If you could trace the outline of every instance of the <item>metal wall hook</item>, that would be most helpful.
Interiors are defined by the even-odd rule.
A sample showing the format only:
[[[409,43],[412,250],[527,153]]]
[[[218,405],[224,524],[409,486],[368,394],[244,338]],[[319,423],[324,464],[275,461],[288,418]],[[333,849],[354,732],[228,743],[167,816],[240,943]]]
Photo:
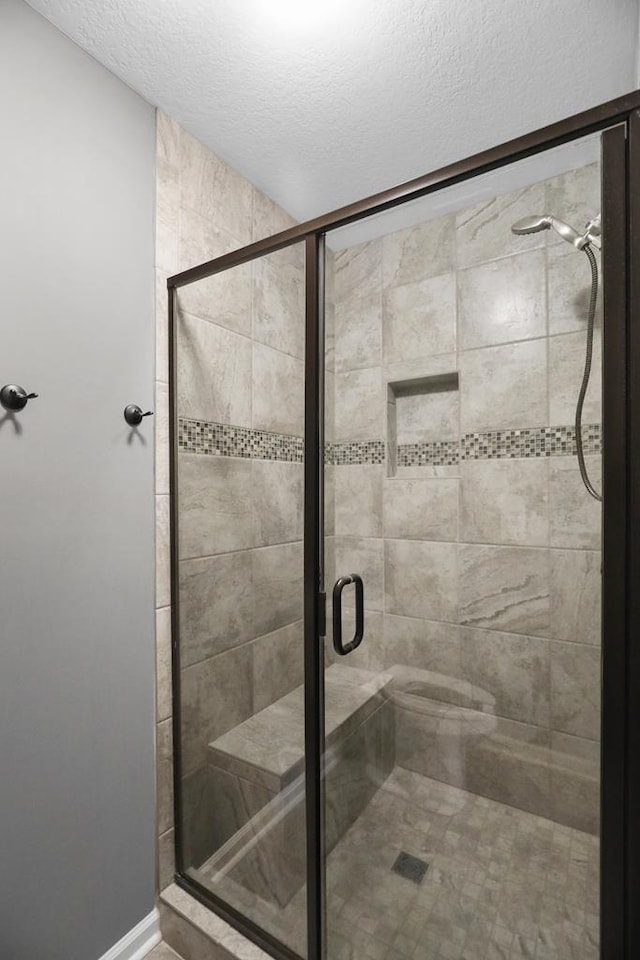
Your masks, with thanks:
[[[29,400],[38,397],[38,394],[34,392],[28,394],[23,387],[13,384],[2,386],[0,393],[0,403],[4,409],[13,412],[23,410]]]
[[[144,417],[152,416],[153,412],[151,411],[143,412],[141,407],[135,404],[128,404],[124,410],[124,417],[127,424],[133,427],[139,425]]]

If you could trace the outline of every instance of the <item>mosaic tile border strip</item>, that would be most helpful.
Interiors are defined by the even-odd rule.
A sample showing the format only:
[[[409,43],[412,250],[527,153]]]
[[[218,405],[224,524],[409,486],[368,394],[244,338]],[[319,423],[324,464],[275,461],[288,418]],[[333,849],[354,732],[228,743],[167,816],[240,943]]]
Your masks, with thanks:
[[[575,430],[574,426],[560,426],[491,431],[465,434],[460,441],[437,441],[397,445],[397,463],[398,467],[457,465],[460,461],[494,459],[519,459],[576,455]],[[219,423],[178,418],[178,446],[180,451],[204,455],[233,457],[302,463],[304,458],[304,442],[302,437]],[[364,441],[332,442],[325,444],[325,464],[330,465],[383,465],[386,457],[384,440]],[[587,424],[583,426],[584,449],[587,455],[600,454],[602,449],[602,432],[600,424]]]
[[[576,455],[575,426],[548,427],[490,431],[482,433],[470,433],[463,436],[460,445],[460,460],[491,459],[530,458]],[[583,445],[585,454],[600,454],[602,446],[602,433],[600,424],[585,424],[583,428]]]
[[[437,441],[412,444],[399,444],[397,448],[397,467],[430,465],[435,466],[446,466],[458,464],[460,459],[460,445],[458,441]]]
[[[430,466],[453,466],[462,461],[494,459],[522,459],[576,455],[575,427],[571,426],[548,427],[501,430],[464,434],[460,441],[438,441],[409,444],[399,444],[397,450],[397,467]],[[343,444],[330,444],[332,458],[326,462],[337,464],[382,463],[385,459],[358,459],[360,446],[366,448],[367,444]],[[585,455],[596,455],[602,453],[602,430],[600,424],[585,424],[582,429]],[[384,442],[378,441],[382,448]]]
[[[325,444],[325,464],[331,465],[385,464],[385,442],[381,440],[369,441],[335,442]]]
[[[291,435],[278,434],[250,428],[204,421],[178,418],[178,445],[179,451],[204,455],[234,457],[303,463],[304,443],[303,438]]]

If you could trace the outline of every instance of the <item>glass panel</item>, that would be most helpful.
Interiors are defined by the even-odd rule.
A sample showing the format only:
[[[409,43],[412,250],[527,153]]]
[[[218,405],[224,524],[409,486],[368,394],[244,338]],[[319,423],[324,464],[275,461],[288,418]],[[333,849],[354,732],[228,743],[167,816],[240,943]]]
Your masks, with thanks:
[[[180,766],[182,860],[185,874],[301,955],[306,954],[302,587],[303,469],[304,246],[299,244],[177,291],[179,616]]]
[[[359,574],[364,582],[364,640],[353,652],[340,657],[327,637],[325,682],[327,931],[329,957],[465,959],[553,956],[557,960],[598,957],[601,505],[584,487],[577,459],[575,417],[589,338],[591,260],[572,242],[601,211],[598,136],[471,181],[327,235],[327,333],[326,560],[328,593],[337,577]],[[593,337],[593,364],[583,412],[585,466],[595,488],[600,491],[601,407],[601,310],[598,296]],[[343,644],[355,633],[354,584],[343,587]],[[590,250],[597,267],[600,257],[596,224]],[[576,229],[575,235],[557,223],[537,218],[550,215]],[[510,228],[527,217],[517,236]]]

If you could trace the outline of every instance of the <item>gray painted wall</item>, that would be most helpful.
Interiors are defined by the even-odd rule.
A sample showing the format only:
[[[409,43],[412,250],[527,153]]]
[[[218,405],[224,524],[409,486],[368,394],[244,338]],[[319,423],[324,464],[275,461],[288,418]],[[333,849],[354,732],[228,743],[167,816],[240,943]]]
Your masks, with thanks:
[[[41,394],[15,421],[0,417],[0,534],[3,552],[0,583],[0,956],[9,960],[95,960],[154,907],[154,616],[153,421],[133,437],[121,418],[125,403],[151,404],[153,383],[153,283],[154,109],[19,0],[2,0],[0,7],[0,115],[3,119],[0,158],[0,281],[2,288],[0,383],[17,382]]]

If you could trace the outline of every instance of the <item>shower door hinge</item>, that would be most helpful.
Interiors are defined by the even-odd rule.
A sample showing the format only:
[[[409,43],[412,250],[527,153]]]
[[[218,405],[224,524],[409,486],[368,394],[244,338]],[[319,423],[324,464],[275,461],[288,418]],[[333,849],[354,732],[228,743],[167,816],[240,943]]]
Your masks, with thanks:
[[[326,592],[319,592],[318,597],[318,632],[320,637],[326,637]]]

